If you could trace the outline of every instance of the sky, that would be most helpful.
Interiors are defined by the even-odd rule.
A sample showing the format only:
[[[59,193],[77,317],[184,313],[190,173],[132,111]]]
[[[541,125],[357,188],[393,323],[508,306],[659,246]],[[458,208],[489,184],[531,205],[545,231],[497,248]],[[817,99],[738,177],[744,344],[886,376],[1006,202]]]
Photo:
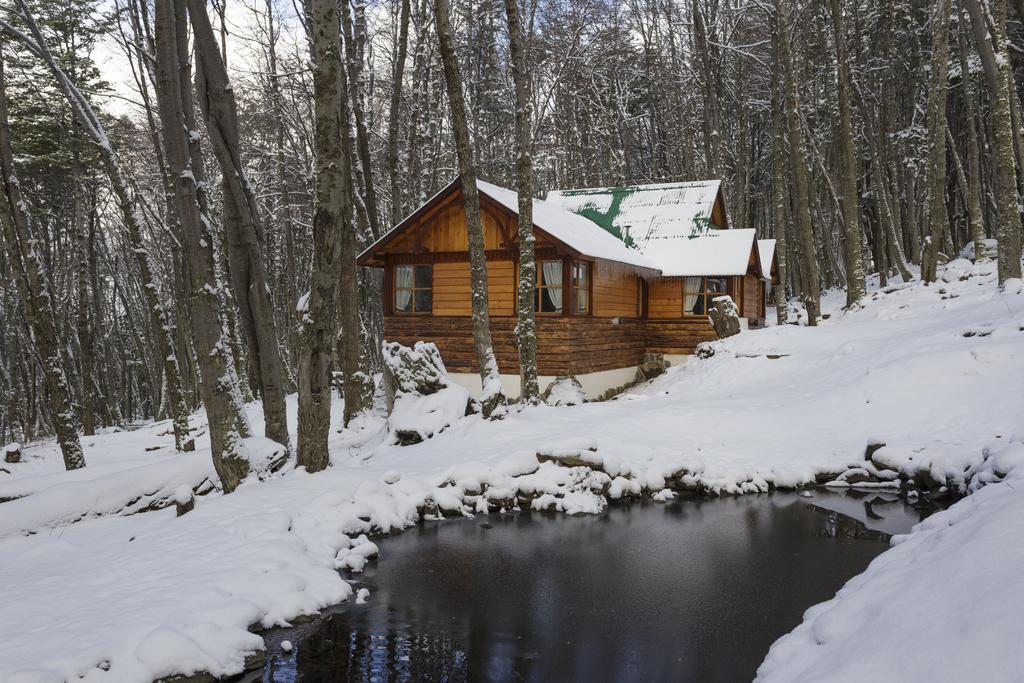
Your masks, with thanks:
[[[93,57],[102,76],[111,85],[112,95],[102,105],[108,112],[115,115],[130,115],[138,112],[141,105],[137,92],[130,62],[116,32],[105,37],[97,44]],[[226,21],[228,32],[228,71],[237,73],[240,69],[251,69],[254,62],[250,43],[257,28],[265,24],[266,0],[225,0],[227,4]],[[279,53],[288,45],[293,45],[297,42],[302,30],[293,6],[289,0],[273,0],[278,17],[284,26],[278,49]],[[103,0],[100,6],[103,12],[113,12],[116,6],[114,0]],[[211,8],[211,17],[215,30],[219,31],[220,19]]]

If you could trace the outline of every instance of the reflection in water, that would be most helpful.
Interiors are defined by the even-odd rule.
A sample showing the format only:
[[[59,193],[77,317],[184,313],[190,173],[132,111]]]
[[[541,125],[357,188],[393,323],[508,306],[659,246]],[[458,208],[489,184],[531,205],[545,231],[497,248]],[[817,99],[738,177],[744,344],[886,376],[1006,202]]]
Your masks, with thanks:
[[[771,642],[798,624],[806,607],[826,599],[888,546],[889,533],[906,532],[921,516],[898,502],[839,501],[839,496],[819,493],[812,499],[778,494],[709,500],[696,498],[662,506],[649,503],[613,508],[603,515],[578,517],[527,512],[483,518],[428,523],[381,542],[381,561],[358,579],[373,592],[367,605],[344,604],[309,624],[268,634],[268,660],[263,681],[391,680],[396,681],[614,681],[647,680],[739,681],[751,679]],[[862,521],[834,511],[851,502]],[[282,653],[279,643],[286,638],[296,646],[292,653]]]

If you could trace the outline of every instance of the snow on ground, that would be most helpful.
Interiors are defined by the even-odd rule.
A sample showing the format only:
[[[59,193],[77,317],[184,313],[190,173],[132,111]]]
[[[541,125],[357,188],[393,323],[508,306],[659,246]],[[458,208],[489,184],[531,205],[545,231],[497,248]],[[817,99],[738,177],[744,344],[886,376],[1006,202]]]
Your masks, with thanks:
[[[894,680],[907,681],[1019,681],[1024,667],[1020,646],[1024,635],[1024,545],[1021,541],[1021,523],[1024,518],[1024,467],[1015,478],[982,489],[916,526],[910,534],[894,538],[894,547],[876,558],[864,573],[850,580],[833,599],[807,610],[802,624],[773,645],[758,672],[758,681],[793,683],[816,681],[845,682]]]
[[[607,499],[649,492],[667,498],[666,486],[734,493],[813,483],[863,463],[866,443],[885,441],[884,460],[909,475],[926,470],[935,478],[972,488],[1011,472],[1022,455],[1011,437],[1024,431],[1024,297],[1019,282],[997,292],[992,266],[955,261],[944,270],[944,283],[876,288],[863,310],[841,313],[842,292],[826,295],[824,310],[830,317],[816,329],[788,325],[749,332],[716,344],[713,358],[693,359],[614,401],[576,406],[534,406],[492,423],[471,415],[419,445],[400,447],[365,423],[363,432],[333,435],[330,470],[312,476],[291,466],[266,481],[248,481],[230,495],[197,495],[194,510],[178,519],[173,507],[129,516],[143,500],[169,502],[213,475],[205,437],[194,454],[175,455],[167,424],[85,438],[87,469],[66,474],[53,442],[25,446],[25,464],[0,464],[0,498],[17,498],[0,506],[0,681],[145,681],[175,673],[234,673],[263,643],[249,628],[284,624],[348,597],[352,591],[335,569],[359,569],[376,549],[359,535],[405,528],[425,515],[464,514],[522,504],[574,513],[600,511]],[[920,581],[911,612],[945,601],[942,614],[956,615],[939,558],[968,549],[978,567],[1005,564],[1006,583],[963,582],[955,598],[985,607],[971,622],[971,640],[957,641],[961,622],[951,616],[928,625],[945,650],[971,659],[967,649],[1021,605],[994,599],[1005,592],[1020,595],[1024,557],[999,531],[1011,522],[1002,509],[1021,512],[1021,484],[1004,481],[981,490],[936,519],[958,520],[964,530],[993,527],[976,545],[967,542],[978,534],[945,533],[931,521],[877,561],[860,583],[896,593],[901,582]],[[874,628],[877,642],[900,680],[918,679],[913,658],[896,655],[910,629],[885,613],[853,584],[775,648],[813,679],[822,661],[857,659],[844,629]],[[1024,670],[1024,651],[1005,647],[1002,659]],[[780,657],[773,652],[762,673],[786,680],[793,669],[772,673]],[[931,552],[934,561],[900,565],[913,552]],[[252,405],[254,429],[262,434],[261,417]],[[288,405],[294,434],[294,396]]]

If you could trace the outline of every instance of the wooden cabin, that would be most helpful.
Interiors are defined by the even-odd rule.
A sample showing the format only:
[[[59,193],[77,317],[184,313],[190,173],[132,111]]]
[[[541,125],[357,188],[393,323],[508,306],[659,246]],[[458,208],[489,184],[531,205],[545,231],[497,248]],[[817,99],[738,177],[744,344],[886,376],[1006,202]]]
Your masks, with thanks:
[[[590,399],[632,381],[645,352],[662,354],[671,362],[677,362],[702,342],[716,337],[705,312],[713,297],[730,293],[745,316],[756,320],[764,317],[765,278],[754,230],[709,229],[686,238],[686,245],[659,242],[645,249],[638,239],[626,240],[582,214],[563,207],[560,202],[535,200],[533,217],[538,278],[534,302],[537,313],[538,370],[542,389],[557,376],[575,375]],[[469,257],[460,180],[454,180],[359,256],[359,264],[385,269],[384,339],[410,345],[420,340],[435,342],[453,379],[478,394],[480,385],[472,333]],[[488,295],[493,344],[507,395],[519,394],[519,369],[514,337],[518,275],[517,193],[482,181],[479,188],[488,272]],[[708,213],[726,222],[718,188]]]

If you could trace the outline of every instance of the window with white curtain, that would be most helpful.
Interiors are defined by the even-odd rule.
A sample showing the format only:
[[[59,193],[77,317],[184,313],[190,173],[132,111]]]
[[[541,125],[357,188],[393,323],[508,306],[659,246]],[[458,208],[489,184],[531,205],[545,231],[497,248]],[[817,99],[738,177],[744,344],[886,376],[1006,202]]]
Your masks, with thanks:
[[[398,313],[430,313],[432,309],[432,265],[404,265],[394,267],[394,310]]]
[[[714,298],[727,294],[727,285],[726,278],[718,277],[684,277],[684,315],[706,315],[713,302]]]
[[[562,261],[558,260],[540,261],[537,282],[537,292],[535,302],[535,311],[541,313],[563,313],[563,298]]]

